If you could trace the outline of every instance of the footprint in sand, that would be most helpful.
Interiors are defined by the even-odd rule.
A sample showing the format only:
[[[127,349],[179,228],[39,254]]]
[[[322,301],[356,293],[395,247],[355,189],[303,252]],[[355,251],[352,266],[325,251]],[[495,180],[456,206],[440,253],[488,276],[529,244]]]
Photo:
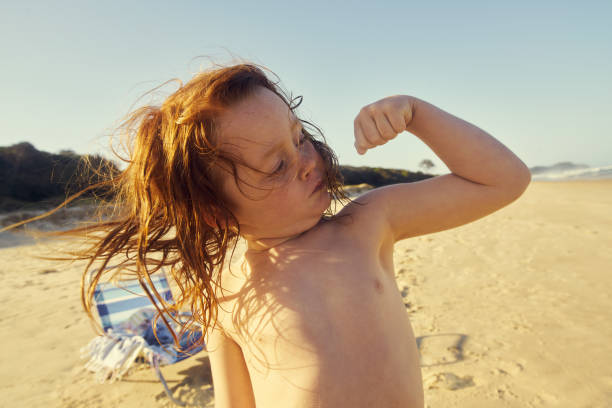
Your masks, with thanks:
[[[424,307],[420,306],[416,306],[409,298],[410,290],[410,286],[404,285],[401,288],[400,293],[403,300],[404,306],[405,306],[408,313],[414,313],[422,309]],[[414,285],[411,286],[414,287]]]
[[[425,279],[417,275],[413,275],[415,276],[409,276],[407,277],[409,282],[412,286],[418,286],[422,284],[425,280]]]
[[[534,405],[543,405],[558,404],[559,400],[558,398],[551,394],[544,392],[537,395],[531,400],[531,404]]]
[[[410,273],[410,270],[403,268],[401,268],[396,272],[395,277],[401,284],[413,286],[414,287],[422,285],[426,281],[423,277],[419,275],[414,273]]]
[[[461,377],[451,372],[444,372],[442,373],[437,373],[429,376],[424,379],[423,384],[426,389],[445,389],[453,391],[477,385],[474,383],[473,376],[468,376],[468,375]]]
[[[414,249],[404,249],[403,254],[398,256],[400,265],[401,264],[405,264],[423,259],[423,257],[417,253],[414,252]]]
[[[421,336],[416,339],[417,345],[420,355],[420,359],[421,367],[452,364],[464,360],[464,345],[468,337],[462,334],[436,334],[432,335]]]
[[[524,369],[524,365],[518,362],[514,361],[500,361],[499,366],[496,370],[501,374],[509,374],[513,376],[520,374]]]
[[[407,270],[406,268],[400,268],[396,271],[395,276],[395,278],[401,278],[406,274]]]
[[[499,399],[505,400],[512,399],[518,399],[518,396],[514,393],[512,392],[508,386],[502,386],[496,390],[496,397]]]
[[[413,314],[422,309],[424,308],[420,306],[416,306],[410,302],[406,301],[404,303],[406,310],[409,314]]]

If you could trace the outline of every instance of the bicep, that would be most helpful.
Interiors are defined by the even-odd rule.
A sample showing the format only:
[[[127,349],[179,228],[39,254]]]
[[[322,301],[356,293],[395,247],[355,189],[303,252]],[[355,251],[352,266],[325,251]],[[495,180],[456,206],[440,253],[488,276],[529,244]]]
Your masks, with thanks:
[[[383,234],[394,242],[408,238],[446,230],[472,222],[494,212],[515,200],[521,195],[526,186],[489,186],[476,183],[451,173],[416,182],[390,185],[371,191],[367,200],[370,209],[384,214],[384,222],[379,223]]]
[[[246,408],[255,407],[255,401],[250,378],[241,348],[237,343],[217,328],[213,330],[208,331],[206,347],[208,352],[212,374],[214,394],[216,408],[228,408],[233,407]]]

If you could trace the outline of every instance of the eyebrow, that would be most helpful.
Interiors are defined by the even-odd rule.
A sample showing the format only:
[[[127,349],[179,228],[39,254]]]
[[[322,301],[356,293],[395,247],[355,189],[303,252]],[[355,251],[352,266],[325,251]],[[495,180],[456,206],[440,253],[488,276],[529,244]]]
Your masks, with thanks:
[[[268,150],[266,151],[262,157],[262,163],[266,161],[267,158],[279,150],[283,143],[283,139],[276,144]],[[298,127],[300,126],[301,122],[297,117],[293,116],[292,119],[291,126],[291,130],[293,131]]]

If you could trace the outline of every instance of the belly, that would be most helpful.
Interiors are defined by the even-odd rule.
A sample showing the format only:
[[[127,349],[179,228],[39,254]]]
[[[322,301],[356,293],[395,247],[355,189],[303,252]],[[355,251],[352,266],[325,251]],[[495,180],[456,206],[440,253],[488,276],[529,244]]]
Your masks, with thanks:
[[[251,297],[244,291],[243,298],[233,306],[232,324],[246,360],[258,406],[269,407],[276,405],[302,407],[382,406],[391,407],[404,407],[423,391],[416,342],[403,302],[393,279],[381,270],[346,264],[328,273],[321,271],[301,275],[286,274],[281,278],[269,281],[266,289],[252,287]]]

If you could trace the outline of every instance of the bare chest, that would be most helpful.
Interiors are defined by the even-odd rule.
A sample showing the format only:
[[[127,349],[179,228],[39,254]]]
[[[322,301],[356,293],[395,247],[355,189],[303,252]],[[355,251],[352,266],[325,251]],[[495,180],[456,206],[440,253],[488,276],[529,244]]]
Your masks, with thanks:
[[[379,390],[381,394],[389,395],[387,388],[397,391],[406,377],[414,376],[418,363],[414,336],[400,295],[393,278],[392,261],[378,255],[340,248],[331,251],[323,248],[279,254],[278,258],[257,266],[245,279],[233,279],[231,295],[221,305],[225,312],[219,311],[222,326],[241,346],[251,377],[254,391],[259,400],[284,393],[322,402],[346,397],[341,390],[350,388],[356,399],[355,390],[363,389],[364,395],[359,398],[378,398],[372,390]]]
[[[374,320],[380,320],[380,314],[401,303],[395,284],[375,263],[367,260],[351,259],[319,253],[310,255],[308,262],[295,261],[252,275],[250,279],[243,281],[235,296],[227,302],[225,321],[230,324],[223,327],[235,333],[243,346],[251,344],[266,345],[273,341],[278,344],[279,338],[291,338],[303,343],[326,347],[333,341],[362,330],[364,324],[371,326]]]

